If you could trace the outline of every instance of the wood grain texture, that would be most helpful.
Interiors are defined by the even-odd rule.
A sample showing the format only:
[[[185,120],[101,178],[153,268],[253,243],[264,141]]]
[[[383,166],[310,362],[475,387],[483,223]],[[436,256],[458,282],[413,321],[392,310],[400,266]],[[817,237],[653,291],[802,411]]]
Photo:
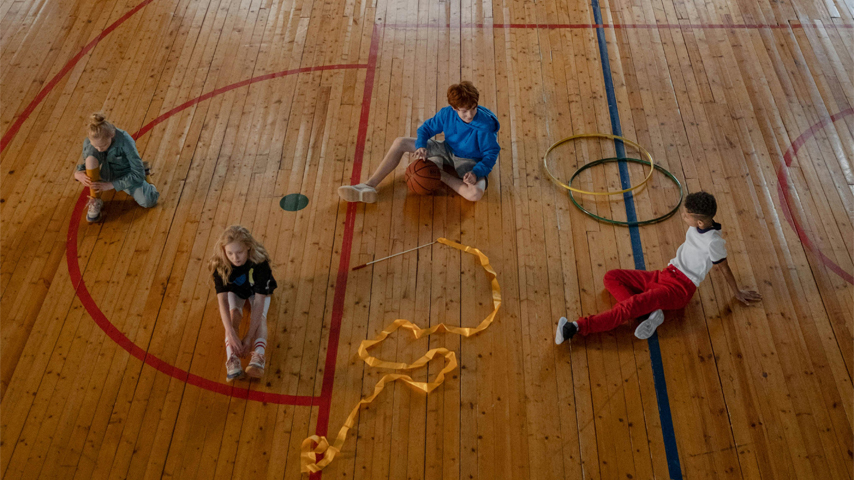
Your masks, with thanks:
[[[542,156],[552,143],[572,134],[612,131],[592,6],[580,1],[459,0],[454,2],[311,0],[152,0],[127,17],[139,2],[3,0],[0,4],[0,135],[10,133],[0,158],[0,474],[4,478],[299,478],[299,444],[324,422],[333,437],[352,408],[386,372],[367,367],[355,356],[358,344],[398,317],[421,324],[474,325],[492,309],[488,284],[472,260],[439,244],[349,273],[339,265],[346,250],[354,266],[444,237],[481,248],[497,271],[505,302],[494,325],[474,339],[439,335],[417,340],[397,332],[374,352],[378,358],[406,363],[438,345],[455,351],[461,366],[427,398],[395,383],[361,412],[341,455],[322,473],[325,479],[669,478],[648,342],[635,339],[629,326],[556,347],[552,341],[557,318],[591,314],[613,305],[601,282],[606,270],[636,265],[629,232],[585,217],[541,172]],[[740,283],[761,291],[764,302],[749,308],[736,303],[722,275],[712,272],[683,312],[669,312],[658,334],[683,478],[850,478],[854,471],[854,288],[848,279],[854,271],[854,17],[851,2],[836,0],[684,2],[600,1],[617,109],[624,135],[641,143],[690,190],[715,193],[733,270]],[[336,196],[337,186],[371,175],[396,137],[415,136],[418,126],[446,104],[446,88],[462,79],[472,80],[499,121],[502,152],[482,201],[472,204],[445,188],[430,197],[408,196],[403,176],[409,157],[380,186],[378,204],[349,206]],[[230,395],[189,384],[151,366],[153,357],[208,382],[225,385],[223,335],[207,262],[219,233],[239,222],[267,246],[279,285],[269,309],[266,376],[260,381],[236,381]],[[153,164],[161,204],[145,211],[123,192],[107,193],[104,222],[68,224],[81,187],[70,176],[80,154],[85,116],[101,110],[119,127],[133,134],[179,105],[215,91],[215,95],[167,117],[136,140],[142,157]],[[69,227],[78,230],[77,259],[86,287],[105,318],[149,357],[135,357],[98,327],[76,293],[66,254]],[[685,237],[679,217],[639,229],[646,268],[663,269]],[[615,155],[613,142],[586,141],[561,146],[549,162],[563,180],[588,161]],[[656,217],[672,208],[678,190],[657,174],[634,198],[639,218]],[[618,189],[616,164],[586,172],[576,180],[583,189]],[[622,198],[580,198],[585,207],[600,215],[626,219]],[[249,393],[308,398],[311,406],[248,399]],[[309,206],[294,213],[278,208],[282,196],[305,194]],[[240,85],[257,76],[321,66],[333,66]],[[415,379],[434,378],[438,363],[412,375]],[[335,324],[336,295],[343,295],[339,326]],[[631,179],[643,178],[642,168],[630,166]]]

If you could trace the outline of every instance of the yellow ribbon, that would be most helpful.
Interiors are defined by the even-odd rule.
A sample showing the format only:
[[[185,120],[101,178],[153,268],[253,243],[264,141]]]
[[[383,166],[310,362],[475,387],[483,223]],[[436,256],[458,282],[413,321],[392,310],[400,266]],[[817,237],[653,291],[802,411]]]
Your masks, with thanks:
[[[443,323],[432,327],[423,329],[405,319],[398,319],[382,330],[375,339],[362,341],[358,349],[358,356],[372,367],[400,370],[414,370],[422,367],[438,356],[444,357],[445,365],[432,382],[421,382],[413,380],[409,375],[397,373],[383,376],[376,385],[372,394],[362,400],[354,407],[336,436],[334,443],[330,445],[326,437],[313,435],[303,441],[301,447],[301,470],[305,473],[316,473],[331,463],[335,456],[341,451],[348,432],[354,425],[361,406],[371,403],[383,390],[386,384],[399,380],[426,394],[432,391],[444,382],[446,374],[456,369],[457,365],[455,353],[445,348],[433,348],[412,364],[384,361],[369,355],[368,351],[386,339],[390,334],[399,329],[410,330],[416,339],[436,333],[452,333],[467,337],[480,333],[492,323],[501,305],[501,295],[496,273],[489,263],[489,258],[478,249],[460,244],[444,238],[438,238],[437,242],[473,255],[477,258],[491,282],[494,309],[476,328],[448,326]],[[317,460],[318,455],[324,456],[321,460]],[[312,448],[312,442],[317,445]]]

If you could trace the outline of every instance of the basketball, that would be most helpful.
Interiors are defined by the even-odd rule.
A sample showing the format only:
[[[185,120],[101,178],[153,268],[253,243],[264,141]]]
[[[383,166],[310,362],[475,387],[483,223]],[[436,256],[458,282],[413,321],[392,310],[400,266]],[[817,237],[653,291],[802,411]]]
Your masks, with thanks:
[[[439,188],[442,184],[440,171],[437,165],[431,161],[418,159],[410,164],[407,169],[405,175],[405,180],[410,193],[420,195],[429,195]]]

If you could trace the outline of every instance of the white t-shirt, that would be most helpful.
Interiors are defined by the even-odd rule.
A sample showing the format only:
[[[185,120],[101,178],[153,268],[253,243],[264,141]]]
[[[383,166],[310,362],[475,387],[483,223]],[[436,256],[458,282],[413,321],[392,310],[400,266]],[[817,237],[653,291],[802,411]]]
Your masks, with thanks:
[[[703,230],[691,226],[687,229],[685,242],[678,248],[676,256],[669,262],[686,275],[695,285],[699,286],[714,264],[720,263],[727,258],[726,242],[721,235],[721,225],[715,222],[711,228]]]

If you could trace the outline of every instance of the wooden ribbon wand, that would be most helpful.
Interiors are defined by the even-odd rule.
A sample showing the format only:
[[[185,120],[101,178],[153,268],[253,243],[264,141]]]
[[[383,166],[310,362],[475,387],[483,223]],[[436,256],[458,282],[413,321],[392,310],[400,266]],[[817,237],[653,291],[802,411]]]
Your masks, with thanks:
[[[366,267],[375,263],[383,261],[394,257],[408,253],[437,243],[438,240],[424,245],[419,246],[402,252],[368,262],[358,266],[352,268],[351,271],[354,271]]]

